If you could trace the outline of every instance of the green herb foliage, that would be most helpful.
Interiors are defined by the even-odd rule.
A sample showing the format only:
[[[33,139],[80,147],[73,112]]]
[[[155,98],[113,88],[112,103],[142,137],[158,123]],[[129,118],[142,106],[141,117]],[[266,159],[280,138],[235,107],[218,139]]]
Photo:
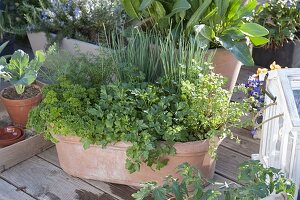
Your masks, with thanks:
[[[225,192],[225,200],[240,200],[244,199],[248,200],[257,199],[263,198],[273,193],[278,193],[283,192],[287,194],[289,200],[292,200],[295,192],[295,184],[289,179],[285,178],[284,173],[279,170],[272,167],[268,168],[264,168],[264,166],[258,161],[245,161],[240,167],[240,172],[238,176],[238,180],[243,184],[243,186],[232,188],[228,188]]]
[[[255,21],[265,27],[269,30],[269,41],[267,45],[268,48],[277,48],[281,46],[286,42],[294,40],[296,36],[297,30],[299,27],[300,13],[299,8],[300,10],[300,2],[295,0],[290,1],[280,0],[268,0],[266,4],[261,5],[257,10],[255,14]]]
[[[212,185],[211,189],[206,189],[203,185],[206,180],[201,176],[201,172],[196,168],[186,163],[184,163],[178,166],[178,173],[180,174],[182,181],[176,179],[171,176],[167,176],[163,185],[159,187],[156,182],[148,182],[144,183],[142,188],[136,193],[132,195],[136,200],[142,200],[151,195],[156,200],[166,200],[168,199],[167,195],[172,195],[178,200],[185,200],[189,199],[196,200],[215,200],[219,199],[232,200],[246,200],[261,199],[274,193],[277,194],[284,191],[288,196],[288,200],[292,200],[295,192],[295,184],[290,180],[284,177],[284,174],[277,169],[273,168],[265,168],[257,161],[246,161],[241,164],[238,178],[243,184],[242,186],[238,186],[225,183],[226,184],[217,183],[213,181],[209,181]],[[187,190],[194,187],[194,191]]]
[[[248,104],[231,102],[228,100],[231,94],[226,90],[221,88],[224,81],[221,76],[213,74],[201,76],[196,82],[184,81],[180,84],[175,84],[171,87],[165,85],[163,80],[155,84],[141,82],[121,84],[103,85],[99,88],[86,88],[77,84],[73,84],[65,79],[61,80],[60,84],[49,86],[44,89],[44,99],[40,106],[34,109],[30,114],[28,126],[52,139],[55,134],[80,136],[85,148],[92,144],[99,144],[104,146],[110,143],[121,141],[129,142],[133,145],[127,149],[128,157],[126,167],[131,172],[138,171],[142,161],[149,166],[159,169],[167,164],[167,160],[162,159],[164,155],[174,154],[176,152],[173,146],[174,142],[183,142],[210,139],[216,136],[223,137],[231,134],[230,127],[240,125],[240,117],[244,115]]]
[[[75,84],[81,85],[85,87],[92,87],[101,85],[109,83],[113,80],[117,70],[110,53],[102,54],[99,50],[99,54],[95,55],[86,54],[79,52],[75,55],[63,50],[58,50],[57,45],[53,45],[49,47],[47,54],[47,58],[40,72],[41,78],[46,82],[51,84],[58,83],[59,77],[66,77],[70,81]]]
[[[250,0],[246,1],[242,0],[201,0],[197,1],[193,0],[177,0],[171,1],[157,0],[153,1],[149,0],[121,0],[122,4],[125,10],[131,17],[139,20],[142,27],[146,26],[147,29],[150,24],[150,30],[155,29],[159,30],[161,33],[167,35],[171,27],[173,35],[180,35],[184,34],[189,39],[193,34],[195,39],[202,43],[207,48],[212,47],[212,48],[221,46],[233,53],[236,58],[246,65],[250,66],[254,65],[249,49],[246,43],[246,39],[249,39],[255,46],[267,43],[269,41],[264,36],[268,35],[268,30],[258,24],[250,22],[257,4],[257,0]]]

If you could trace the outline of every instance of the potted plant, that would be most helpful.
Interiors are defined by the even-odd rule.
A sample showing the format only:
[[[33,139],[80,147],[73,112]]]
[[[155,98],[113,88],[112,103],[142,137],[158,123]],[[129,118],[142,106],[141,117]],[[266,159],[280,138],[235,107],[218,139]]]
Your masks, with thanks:
[[[226,136],[232,136],[230,127],[242,125],[240,117],[246,114],[249,107],[246,102],[229,102],[231,92],[221,88],[225,82],[221,76],[211,72],[211,66],[206,62],[205,53],[196,49],[195,43],[187,44],[182,40],[183,44],[173,40],[171,44],[181,46],[183,51],[179,53],[170,43],[170,39],[149,37],[142,34],[124,48],[122,46],[114,51],[113,63],[106,66],[93,66],[99,70],[98,75],[105,74],[100,71],[110,69],[106,77],[111,77],[111,81],[101,79],[92,87],[85,87],[86,82],[90,82],[88,78],[81,82],[72,76],[60,78],[57,84],[47,86],[43,90],[45,95],[42,103],[31,111],[28,126],[43,134],[47,138],[57,142],[56,146],[60,163],[63,169],[68,173],[75,176],[111,182],[138,186],[140,182],[152,179],[162,182],[164,176],[175,173],[174,169],[180,163],[187,161],[201,168],[206,177],[210,177],[214,174],[215,160],[215,153],[220,141]],[[152,48],[153,40],[160,44],[161,50],[157,52],[157,48]],[[154,59],[156,54],[162,56],[161,60]],[[99,54],[98,59],[102,59]]]
[[[86,1],[82,0],[76,1],[64,1],[60,0],[56,1],[51,1],[47,0],[39,3],[38,5],[31,4],[27,4],[22,7],[27,10],[26,17],[32,29],[28,31],[28,37],[33,50],[44,49],[50,44],[54,42],[60,44],[62,48],[76,54],[75,46],[78,46],[79,50],[83,52],[96,54],[99,50],[99,46],[105,46],[106,40],[109,36],[111,31],[116,30],[121,31],[126,17],[123,13],[118,0],[103,1],[96,0]]]
[[[249,48],[247,44],[249,38],[253,45],[261,45],[269,41],[263,37],[269,33],[264,27],[248,21],[252,16],[255,8],[257,4],[256,0],[247,1],[245,4],[243,0],[235,1],[226,0],[224,1],[218,1],[206,0],[201,3],[199,2],[183,0],[179,1],[174,1],[171,3],[163,1],[147,1],[123,0],[122,5],[129,16],[141,20],[141,24],[150,25],[163,33],[168,33],[169,27],[173,28],[172,33],[179,34],[183,33],[188,37],[194,34],[196,40],[203,44],[204,47],[211,48],[224,47],[217,49],[213,61],[216,73],[220,73],[229,79],[227,88],[232,89],[236,82],[242,62],[244,64],[250,66],[254,65]]]
[[[180,174],[180,179],[169,176],[166,177],[163,185],[159,185],[155,182],[145,182],[140,190],[132,195],[137,200],[142,200],[146,198],[150,195],[156,200],[199,200],[206,199],[215,200],[219,199],[232,200],[246,199],[281,200],[289,199],[292,200],[295,192],[295,184],[290,180],[286,178],[280,170],[273,168],[265,168],[257,161],[246,161],[240,165],[238,178],[243,184],[241,187],[235,184],[219,183],[209,180],[207,181],[212,184],[211,189],[206,189],[203,185],[207,180],[201,176],[201,171],[187,163],[184,163],[178,166],[178,174]],[[168,196],[174,196],[169,199]]]
[[[253,57],[256,64],[263,67],[271,65],[274,60],[277,63],[282,66],[291,67],[300,67],[300,63],[298,61],[298,56],[300,47],[298,39],[296,35],[297,34],[300,16],[299,7],[300,5],[298,1],[287,1],[281,0],[277,1],[273,0],[269,0],[268,2],[260,6],[257,10],[255,16],[255,21],[265,27],[269,30],[269,41],[265,46],[259,47],[253,49]]]
[[[45,54],[41,51],[37,51],[33,60],[29,61],[29,55],[21,50],[17,50],[10,57],[9,61],[4,57],[0,57],[0,64],[1,68],[0,72],[1,78],[3,78],[11,83],[12,83],[13,87],[8,87],[2,90],[0,94],[0,98],[6,109],[14,125],[21,127],[25,127],[27,120],[29,111],[41,101],[42,95],[39,87],[33,84],[37,77],[38,71],[45,59]],[[1,46],[2,50],[7,43],[6,43]]]

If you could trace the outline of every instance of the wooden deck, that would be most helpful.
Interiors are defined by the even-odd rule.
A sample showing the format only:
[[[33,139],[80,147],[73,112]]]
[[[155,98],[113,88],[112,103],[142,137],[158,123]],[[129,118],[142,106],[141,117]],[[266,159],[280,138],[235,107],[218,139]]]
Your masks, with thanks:
[[[131,194],[136,191],[134,188],[127,186],[77,178],[68,175],[60,168],[55,147],[52,147],[47,150],[15,166],[0,173],[0,200],[31,200],[35,199],[52,200],[71,200],[75,199],[82,200],[104,200],[117,199],[128,200],[132,199]],[[252,139],[249,129],[233,129],[235,135],[239,136],[241,140],[240,146],[232,140],[228,139],[224,140],[218,150],[218,157],[215,175],[215,179],[220,181],[237,182],[236,176],[238,171],[238,165],[244,161],[250,159],[252,153],[258,153],[259,149],[259,141]],[[244,84],[249,75],[253,74],[256,69],[243,67],[238,82]],[[242,97],[240,95],[232,97],[235,101]]]

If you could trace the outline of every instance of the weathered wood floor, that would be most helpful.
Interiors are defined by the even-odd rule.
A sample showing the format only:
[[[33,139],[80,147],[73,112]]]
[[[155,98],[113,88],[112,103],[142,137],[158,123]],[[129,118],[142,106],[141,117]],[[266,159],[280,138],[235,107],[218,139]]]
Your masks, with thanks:
[[[103,200],[118,199],[131,200],[131,194],[137,190],[129,186],[106,183],[98,181],[80,179],[68,175],[60,168],[55,147],[51,148],[13,167],[1,173],[0,174],[0,200],[31,200],[35,199],[52,200],[71,200],[75,199],[82,200]],[[249,130],[245,129],[233,129],[234,133],[241,139],[240,145],[236,144],[234,140],[225,139],[219,148],[215,175],[215,179],[219,181],[237,182],[236,176],[238,171],[238,165],[244,161],[250,159],[252,153],[258,153],[259,149],[259,140],[253,140]],[[242,68],[238,82],[244,84],[249,75],[253,73],[256,69]],[[240,96],[234,96],[234,100],[241,98]]]

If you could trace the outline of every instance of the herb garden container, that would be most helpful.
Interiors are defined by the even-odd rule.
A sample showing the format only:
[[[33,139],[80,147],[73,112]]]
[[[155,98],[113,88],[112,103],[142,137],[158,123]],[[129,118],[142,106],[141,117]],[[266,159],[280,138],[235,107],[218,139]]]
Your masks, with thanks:
[[[176,148],[176,155],[165,157],[169,159],[168,164],[159,171],[155,171],[144,164],[142,164],[139,171],[131,174],[128,171],[125,166],[126,158],[126,150],[130,145],[123,142],[119,142],[112,145],[109,145],[105,148],[95,145],[91,145],[87,150],[84,150],[79,137],[71,136],[56,136],[59,142],[56,145],[60,165],[64,171],[73,176],[82,178],[98,180],[102,181],[135,186],[140,186],[141,183],[146,181],[153,180],[162,183],[166,175],[172,175],[177,178],[176,171],[176,166],[184,162],[186,162],[200,169],[205,177],[212,178],[214,174],[216,161],[212,159],[208,152],[209,148],[209,140],[182,143],[175,143],[174,147]]]
[[[84,53],[92,54],[95,55],[99,53],[99,46],[94,44],[89,43],[74,39],[68,38],[64,38],[61,43],[61,49],[65,50],[73,54],[75,54],[79,52]],[[46,50],[47,45],[48,41],[45,33],[43,32],[39,32],[35,33],[27,33],[28,38],[30,42],[33,52],[37,51],[38,50]],[[54,37],[56,37],[56,35],[54,34],[50,34]],[[105,51],[105,50],[106,49],[102,50]]]

